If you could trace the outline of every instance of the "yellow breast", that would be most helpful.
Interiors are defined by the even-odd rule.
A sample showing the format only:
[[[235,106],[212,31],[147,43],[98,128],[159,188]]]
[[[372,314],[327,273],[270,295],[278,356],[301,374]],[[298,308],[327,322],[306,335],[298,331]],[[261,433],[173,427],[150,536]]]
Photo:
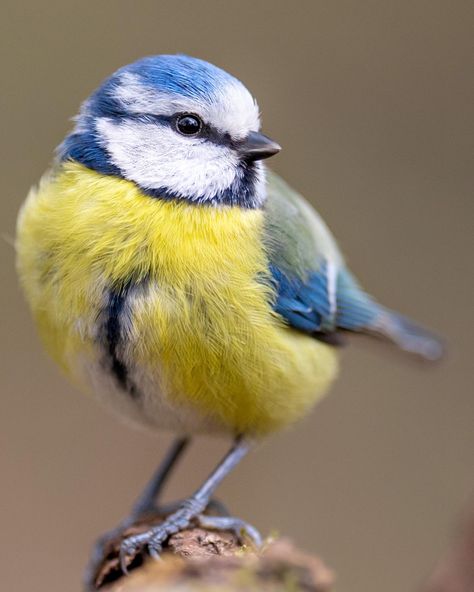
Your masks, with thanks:
[[[142,194],[132,183],[93,172],[78,164],[68,163],[57,173],[43,180],[38,190],[31,193],[20,215],[18,230],[18,264],[23,284],[42,336],[50,352],[69,373],[74,374],[76,356],[101,356],[101,320],[110,292],[122,290],[125,285],[134,286],[122,328],[122,357],[145,374],[159,376],[160,394],[171,404],[189,406],[221,423],[233,432],[265,433],[295,420],[307,411],[328,386],[336,371],[336,358],[330,347],[284,326],[271,307],[273,295],[267,279],[268,263],[262,244],[263,211],[207,207],[150,198]]]

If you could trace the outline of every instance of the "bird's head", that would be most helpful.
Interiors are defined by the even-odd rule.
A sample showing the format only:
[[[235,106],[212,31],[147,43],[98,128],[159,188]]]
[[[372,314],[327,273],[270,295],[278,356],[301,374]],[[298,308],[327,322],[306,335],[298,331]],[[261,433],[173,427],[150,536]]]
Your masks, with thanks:
[[[101,173],[119,176],[133,182],[147,194],[155,197],[187,200],[194,203],[218,205],[235,205],[252,208],[260,206],[264,199],[264,171],[260,161],[278,152],[280,146],[259,132],[260,123],[257,104],[244,85],[228,73],[204,61],[182,55],[162,55],[143,58],[115,72],[85,101],[77,118],[75,128],[57,150],[60,160],[73,159]]]

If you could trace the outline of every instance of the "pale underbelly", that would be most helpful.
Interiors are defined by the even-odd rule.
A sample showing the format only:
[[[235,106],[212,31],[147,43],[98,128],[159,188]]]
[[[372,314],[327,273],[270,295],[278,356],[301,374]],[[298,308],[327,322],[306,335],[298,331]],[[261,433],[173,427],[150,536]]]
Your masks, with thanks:
[[[153,372],[131,365],[127,367],[128,386],[121,383],[114,374],[101,355],[93,356],[79,354],[74,362],[75,374],[87,391],[91,393],[98,402],[124,421],[136,427],[151,430],[164,430],[182,434],[204,433],[223,434],[233,433],[231,427],[208,413],[204,413],[194,406],[171,400],[162,383],[162,379],[158,364]]]
[[[68,350],[66,365],[74,376],[106,406],[129,422],[153,429],[171,430],[180,433],[243,433],[263,434],[279,429],[303,416],[325,392],[335,376],[337,368],[336,355],[332,347],[285,326],[276,319],[266,301],[257,309],[247,306],[233,306],[221,298],[224,306],[212,306],[218,298],[163,298],[164,289],[156,289],[156,284],[133,285],[119,292],[107,292],[99,315],[88,315],[93,319],[83,341],[67,340],[74,345]],[[59,334],[70,334],[81,324],[77,321]]]
[[[212,376],[200,375],[201,384],[195,388],[203,393],[203,400],[198,400],[185,390],[178,392],[163,379],[166,374],[158,357],[152,365],[142,363],[133,359],[133,348],[128,348],[128,359],[122,358],[123,367],[120,373],[110,358],[110,351],[97,343],[82,352],[78,351],[70,361],[70,367],[76,376],[100,403],[127,422],[150,430],[167,430],[183,434],[203,433],[210,434],[234,435],[243,431],[257,435],[271,432],[295,421],[305,414],[325,392],[335,376],[337,366],[335,353],[332,348],[309,337],[301,335],[289,329],[279,329],[282,333],[287,334],[288,356],[294,360],[275,371],[278,361],[274,359],[271,349],[259,359],[264,361],[260,374],[264,375],[253,388],[247,384],[247,371],[251,377],[252,357],[248,359],[247,367],[242,367],[238,379],[245,385],[246,395],[235,403],[243,407],[235,412],[232,389],[227,393],[224,386],[215,391]],[[217,384],[225,384],[226,361],[223,356],[222,365],[214,379]],[[177,358],[174,362],[175,367],[185,361]],[[202,359],[202,366],[206,367],[206,360]],[[176,374],[187,372],[184,368]]]

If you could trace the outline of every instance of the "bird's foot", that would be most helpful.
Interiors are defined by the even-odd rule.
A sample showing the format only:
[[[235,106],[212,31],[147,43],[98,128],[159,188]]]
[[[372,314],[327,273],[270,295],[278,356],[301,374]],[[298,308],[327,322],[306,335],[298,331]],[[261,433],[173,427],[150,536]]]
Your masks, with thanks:
[[[147,508],[142,507],[139,513],[134,512],[125,519],[116,527],[106,532],[98,538],[93,547],[92,552],[84,573],[84,582],[86,590],[97,590],[97,579],[102,567],[109,561],[113,561],[117,551],[117,545],[122,539],[126,541],[134,536],[126,533],[132,531],[140,527],[141,522],[149,524],[157,520],[162,520],[167,516],[171,515],[178,511],[183,505],[183,500],[180,500],[157,506],[151,506]],[[219,515],[219,517],[229,515],[227,509],[223,503],[213,497],[208,504],[205,510]],[[130,558],[129,566],[133,559]]]
[[[214,504],[204,502],[198,498],[190,498],[182,502],[180,507],[163,522],[157,526],[143,533],[131,536],[123,540],[120,547],[120,566],[123,572],[127,573],[128,567],[133,561],[139,551],[146,549],[151,557],[158,560],[165,544],[171,536],[190,527],[193,523],[205,529],[233,532],[241,545],[247,536],[258,549],[262,544],[262,537],[255,527],[237,518],[229,516],[208,516],[202,512]]]
[[[160,554],[164,545],[170,536],[188,528],[194,519],[198,518],[206,508],[208,500],[202,500],[196,497],[192,497],[182,502],[177,510],[170,515],[160,524],[145,532],[125,538],[121,543],[119,556],[120,560],[120,566],[123,572],[127,573],[129,565],[140,550],[146,548],[150,556],[156,559],[160,559]]]

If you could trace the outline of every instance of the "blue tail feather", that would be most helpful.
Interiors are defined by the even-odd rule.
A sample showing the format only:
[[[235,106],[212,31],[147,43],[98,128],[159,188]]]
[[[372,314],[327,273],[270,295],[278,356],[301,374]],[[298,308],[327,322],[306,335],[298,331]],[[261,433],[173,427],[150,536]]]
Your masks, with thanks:
[[[395,312],[383,308],[371,329],[378,333],[383,335],[388,338],[401,349],[410,353],[416,354],[430,361],[435,361],[439,359],[443,356],[445,349],[442,339],[428,330],[409,319]]]
[[[345,330],[374,333],[386,337],[401,349],[420,356],[428,360],[437,360],[444,354],[444,345],[440,338],[418,324],[403,316],[382,306],[364,292],[355,279],[345,268],[338,275],[338,303],[337,326]]]

